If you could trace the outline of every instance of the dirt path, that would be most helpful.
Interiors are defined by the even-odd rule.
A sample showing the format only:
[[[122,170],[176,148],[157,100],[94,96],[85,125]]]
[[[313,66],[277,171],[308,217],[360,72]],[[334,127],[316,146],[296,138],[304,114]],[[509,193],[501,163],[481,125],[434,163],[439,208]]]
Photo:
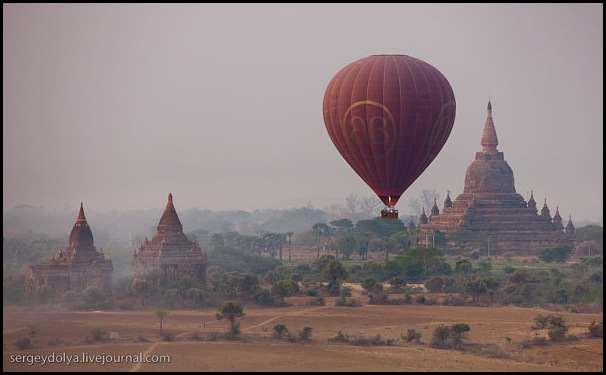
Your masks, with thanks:
[[[145,359],[157,346],[159,342],[154,342],[149,348],[143,355],[143,359]],[[142,362],[138,362],[140,363],[136,363],[129,371],[130,372],[134,372],[138,370],[141,366],[144,363]]]
[[[266,324],[286,316],[297,315],[301,315],[311,311],[314,311],[326,308],[332,306],[328,306],[324,305],[326,306],[322,306],[301,310],[291,312],[277,315],[262,322],[252,326],[243,329],[242,331],[248,331]]]

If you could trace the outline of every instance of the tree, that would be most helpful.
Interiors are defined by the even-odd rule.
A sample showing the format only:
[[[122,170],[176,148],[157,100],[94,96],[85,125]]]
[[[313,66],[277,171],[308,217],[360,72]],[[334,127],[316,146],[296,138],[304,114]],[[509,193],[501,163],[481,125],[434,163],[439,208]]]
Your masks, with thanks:
[[[330,260],[326,265],[323,270],[323,275],[326,280],[330,283],[335,283],[347,277],[347,271],[340,261],[334,260]]]
[[[419,217],[421,213],[423,208],[426,208],[428,212],[433,205],[434,201],[440,201],[440,194],[436,188],[430,190],[428,189],[423,189],[421,193],[418,198],[414,198],[410,200],[409,206],[412,210],[416,217]]]
[[[328,234],[329,228],[328,224],[322,223],[315,223],[312,227],[312,229],[317,240],[317,256],[319,259],[320,255],[320,245],[322,237],[324,237]]]
[[[169,289],[165,291],[164,295],[164,299],[168,306],[173,307],[176,303],[177,301],[181,299],[181,294],[178,289]]]
[[[288,332],[286,325],[282,324],[277,324],[273,327],[274,331],[274,337],[280,339],[281,339],[284,334]]]
[[[406,231],[401,231],[403,232],[398,232],[391,235],[390,238],[395,244],[396,246],[396,251],[405,250],[409,248],[410,239],[409,237],[409,233]]]
[[[283,243],[286,235],[279,233],[265,233],[262,237],[265,242],[265,251],[273,257],[278,253],[280,262],[282,259],[282,253]]]
[[[470,330],[470,326],[468,324],[462,323],[456,323],[452,325],[451,329],[451,333],[450,335],[452,340],[455,347],[459,347],[461,344],[463,339],[467,338],[467,334]]]
[[[128,289],[134,294],[140,297],[141,306],[144,306],[147,299],[153,294],[157,291],[155,284],[151,281],[145,279],[137,278],[133,279]]]
[[[569,255],[572,251],[572,248],[568,246],[561,246],[554,248],[547,248],[540,251],[538,258],[543,261],[548,262],[565,263]]]
[[[370,303],[377,303],[377,301],[381,301],[386,300],[387,296],[384,292],[384,288],[382,283],[377,281],[375,277],[367,277],[362,281],[362,286],[368,295]]]
[[[164,335],[163,334],[163,320],[167,315],[168,317],[168,311],[163,310],[159,310],[155,312],[155,316],[160,320],[160,336]]]
[[[484,282],[483,278],[479,277],[474,277],[464,283],[463,287],[464,291],[472,295],[472,300],[475,304],[478,302],[481,295],[487,291],[486,283]]]
[[[190,288],[186,293],[186,297],[194,302],[198,304],[202,304],[204,302],[205,296],[204,290],[199,288]]]
[[[242,294],[248,296],[255,294],[259,285],[259,280],[257,275],[249,272],[245,273],[235,272],[228,272],[223,274],[220,286],[220,290],[230,295],[235,295]]]
[[[105,296],[101,290],[101,289],[95,286],[88,286],[82,293],[83,297],[87,304],[91,307],[98,307],[105,302]]]
[[[430,274],[439,271],[444,261],[443,253],[434,248],[417,247],[415,248],[409,249],[404,252],[397,255],[388,263],[388,267],[393,276],[403,276],[407,279],[412,280],[422,280]]]
[[[471,273],[472,269],[472,264],[470,260],[466,258],[461,258],[463,259],[458,259],[455,264],[455,272],[459,274]]]
[[[347,219],[338,219],[340,220],[335,220],[330,222],[331,225],[339,230],[344,231],[346,231],[353,228],[354,226],[351,220]]]
[[[371,237],[372,236],[368,233],[362,232],[356,232],[355,235],[356,240],[357,244],[359,258],[364,260],[368,258],[368,249]]]
[[[237,321],[238,318],[241,318],[245,315],[243,307],[239,301],[225,301],[216,314],[216,319],[220,321],[224,319],[228,320],[230,324],[230,329],[229,333],[232,338],[238,336],[240,333],[239,323]]]
[[[276,284],[272,286],[271,291],[272,295],[278,298],[280,302],[283,302],[284,298],[292,295],[294,290],[292,282],[287,280],[281,280],[276,283]]]
[[[355,248],[356,244],[355,238],[352,234],[347,233],[340,235],[338,240],[336,246],[337,251],[342,253],[344,259],[349,259]]]
[[[356,223],[356,231],[363,232],[373,235],[380,238],[387,238],[398,232],[402,232],[406,231],[404,224],[401,220],[385,220],[378,217],[373,219],[361,220]]]
[[[381,251],[385,253],[385,257],[386,263],[389,259],[389,254],[395,252],[397,248],[397,243],[390,237],[388,238],[383,238],[380,240],[379,247]]]

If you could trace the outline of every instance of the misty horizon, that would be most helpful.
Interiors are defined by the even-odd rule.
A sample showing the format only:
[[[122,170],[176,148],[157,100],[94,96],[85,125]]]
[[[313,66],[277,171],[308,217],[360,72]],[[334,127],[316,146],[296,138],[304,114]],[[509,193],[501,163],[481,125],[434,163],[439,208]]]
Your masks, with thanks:
[[[254,4],[3,4],[3,213],[21,205],[77,211],[81,201],[87,213],[165,208],[167,194],[173,194],[177,211],[192,209],[219,211],[285,209],[312,206],[319,209],[343,203],[347,196],[369,197],[375,194],[340,156],[328,136],[322,116],[322,99],[328,83],[340,69],[358,59],[375,54],[406,54],[428,62],[445,75],[455,92],[457,111],[452,133],[434,161],[405,193],[396,207],[405,214],[423,190],[436,190],[443,201],[448,190],[452,199],[463,192],[465,173],[480,145],[489,98],[500,149],[514,173],[516,191],[527,201],[531,191],[540,207],[545,200],[553,215],[557,208],[564,220],[602,222],[603,212],[603,4]]]

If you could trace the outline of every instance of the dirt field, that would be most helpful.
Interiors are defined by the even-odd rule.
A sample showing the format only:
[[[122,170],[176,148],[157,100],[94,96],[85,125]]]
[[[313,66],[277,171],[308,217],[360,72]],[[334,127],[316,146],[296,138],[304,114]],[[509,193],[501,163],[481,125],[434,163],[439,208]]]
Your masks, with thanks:
[[[92,312],[14,307],[3,307],[3,371],[309,371],[474,371],[564,371],[603,371],[603,339],[582,339],[525,348],[523,343],[533,341],[536,335],[531,329],[535,315],[551,313],[541,309],[407,305],[347,307],[334,306],[334,299],[326,299],[326,306],[309,306],[307,298],[299,297],[288,301],[298,305],[282,308],[265,308],[245,306],[246,316],[241,320],[242,340],[211,339],[227,332],[227,322],[215,320],[216,309],[209,308],[192,311],[170,311],[163,324],[164,331],[175,335],[175,341],[166,342],[159,339],[159,322],[153,310]],[[472,329],[466,342],[477,344],[479,348],[476,353],[431,349],[428,344],[434,329],[438,324],[468,323]],[[603,320],[603,314],[563,313],[570,335],[582,336],[590,322]],[[393,339],[393,346],[357,346],[332,341],[339,330],[352,339],[359,336],[371,339],[379,334],[383,340]],[[276,339],[271,336],[275,324],[285,324],[294,335],[307,326],[313,329],[309,342],[290,342],[286,339]],[[19,355],[54,355],[56,362],[70,355],[88,359],[88,363],[56,363],[36,364],[18,363],[35,357],[15,357]],[[102,343],[86,343],[85,338],[96,328],[109,332],[118,332],[119,338]],[[14,342],[28,334],[32,326],[36,327],[36,337],[33,350],[18,350]],[[171,356],[170,363],[133,363],[132,356]],[[405,343],[399,336],[411,327],[422,334],[420,344]],[[101,355],[97,360],[119,358],[123,363],[90,363],[94,355]],[[199,332],[199,341],[191,339],[194,332]],[[162,360],[158,357],[148,357],[153,360]]]

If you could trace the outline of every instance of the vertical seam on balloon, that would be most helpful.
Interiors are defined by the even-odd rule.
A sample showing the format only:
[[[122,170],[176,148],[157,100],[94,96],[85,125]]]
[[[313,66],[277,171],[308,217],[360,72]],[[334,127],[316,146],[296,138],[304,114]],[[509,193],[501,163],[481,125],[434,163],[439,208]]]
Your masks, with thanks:
[[[413,98],[416,97],[416,84],[414,75],[412,71],[411,66],[412,59],[402,62],[407,69],[410,76],[413,87],[413,91],[414,93]],[[410,175],[414,170],[414,161],[416,161],[417,154],[410,154],[411,158],[405,158],[411,162],[407,163],[406,162],[406,166],[404,175]],[[411,139],[413,143],[416,143],[417,135],[417,119],[415,115],[415,122],[412,128],[413,130]],[[412,105],[411,108],[415,108]]]
[[[340,130],[340,133],[342,137],[342,145],[341,149],[346,150],[348,157],[345,158],[346,161],[358,176],[362,178],[365,181],[364,177],[357,171],[361,169],[358,166],[359,164],[354,152],[350,149],[350,143],[346,138],[344,125],[341,118],[339,109],[337,111],[337,124]],[[346,67],[344,72],[344,76],[341,82],[347,82],[349,76],[352,75],[353,76],[355,71],[355,77],[357,77],[356,69],[358,64],[354,62]],[[339,93],[338,97],[341,98],[344,90],[343,83],[339,84]],[[352,92],[349,93],[349,98],[346,102],[348,106],[350,105]],[[337,103],[339,105],[340,98]]]
[[[374,168],[370,168],[373,163],[376,167],[376,161],[371,159],[375,157],[361,156],[360,161],[364,164],[365,168],[363,170],[365,173],[363,179],[369,186],[372,185],[372,180],[376,181],[378,176],[373,172]],[[376,63],[374,58],[371,57],[365,62],[358,73],[354,82],[354,87],[360,75],[360,71],[364,71],[367,66],[373,64],[370,68],[366,82],[366,92],[364,96],[366,101],[368,100],[368,88],[372,72]],[[358,155],[364,155],[362,148],[358,147]],[[352,89],[352,97],[350,100],[350,105],[353,104],[353,94],[355,90]],[[368,124],[366,124],[366,131],[368,134]],[[366,108],[364,108],[365,114],[365,118],[367,112]],[[372,146],[369,145],[369,149],[372,150]]]
[[[403,104],[402,85],[402,77],[400,73],[400,67],[397,60],[394,57],[394,63],[398,80],[398,100],[400,111],[399,109],[398,124],[397,129],[398,133],[396,145],[398,146],[396,151],[396,155],[394,164],[392,167],[392,176],[394,179],[394,181],[401,181],[402,177],[401,176],[402,170],[398,170],[397,166],[400,165],[400,159],[407,159],[402,157],[402,153],[406,154],[407,150],[401,150],[402,140],[399,138],[402,137],[405,132],[401,130],[402,124]],[[403,191],[398,193],[403,195]]]
[[[389,161],[389,158],[383,156],[380,158],[373,157],[373,161],[379,182],[382,189],[389,185],[387,179],[387,168],[381,168],[386,166],[381,164],[381,160]],[[370,78],[376,66],[382,64],[383,81],[381,93],[381,100],[378,102],[382,104],[382,111],[384,114],[385,102],[385,90],[386,84],[385,80],[386,68],[388,56],[380,56],[373,66],[373,68],[369,77],[369,84],[370,82]],[[375,142],[371,142],[370,145],[373,155],[376,155],[375,151],[378,151],[382,155],[386,156],[385,137],[383,136],[382,143]],[[370,126],[372,125],[367,114],[367,122],[369,130],[369,134],[376,134],[376,132],[370,132]],[[377,150],[373,147],[383,148]],[[367,101],[368,97],[368,89],[367,92]],[[378,69],[381,69],[380,65]]]
[[[328,118],[330,125],[326,127],[333,142],[337,147],[337,151],[343,156],[347,164],[349,164],[347,161],[348,159],[344,153],[343,148],[343,142],[344,144],[342,133],[340,134],[334,130],[334,119],[331,112],[330,103],[330,99],[334,92],[336,97],[335,110],[337,117],[336,121],[340,127],[340,120],[338,114],[338,106],[340,95],[340,87],[338,84],[344,80],[344,76],[348,75],[345,70],[347,68],[342,68],[333,78],[329,84],[328,101],[328,111],[329,109]]]

